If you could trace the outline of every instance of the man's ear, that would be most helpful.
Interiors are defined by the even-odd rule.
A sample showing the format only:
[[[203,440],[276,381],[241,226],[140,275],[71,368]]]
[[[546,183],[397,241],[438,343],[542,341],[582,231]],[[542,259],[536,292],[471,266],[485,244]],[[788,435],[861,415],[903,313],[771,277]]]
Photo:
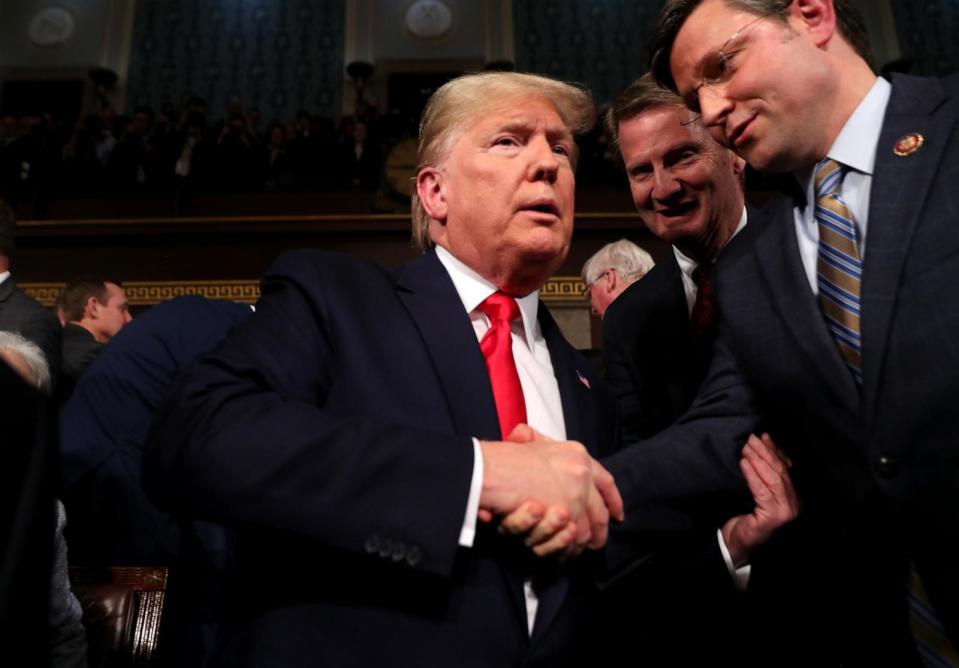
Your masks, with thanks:
[[[96,297],[90,296],[87,300],[84,306],[84,310],[83,314],[84,318],[94,319],[98,317],[100,304]]]
[[[790,10],[790,18],[800,25],[804,31],[809,35],[817,47],[823,47],[832,39],[836,30],[836,18],[833,0],[794,0]]]
[[[602,287],[605,293],[612,293],[616,288],[617,284],[620,279],[618,272],[614,269],[608,269],[606,272],[602,282]]]
[[[416,178],[417,194],[424,209],[431,219],[442,223],[446,222],[448,210],[446,198],[446,193],[443,173],[436,167],[427,167],[420,170]]]

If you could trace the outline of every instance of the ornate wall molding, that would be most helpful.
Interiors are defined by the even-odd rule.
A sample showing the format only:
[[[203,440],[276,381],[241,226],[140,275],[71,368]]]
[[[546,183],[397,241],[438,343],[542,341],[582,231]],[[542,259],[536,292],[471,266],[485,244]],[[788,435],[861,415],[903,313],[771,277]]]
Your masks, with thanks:
[[[125,281],[123,285],[131,304],[135,306],[150,306],[175,297],[186,295],[199,295],[211,299],[230,300],[242,303],[254,303],[259,296],[258,280],[245,280]],[[542,299],[548,304],[585,305],[584,297],[585,285],[579,277],[569,276],[558,276],[550,279],[541,292]],[[63,283],[24,283],[17,285],[42,304],[48,307],[53,305],[58,294],[63,287]]]

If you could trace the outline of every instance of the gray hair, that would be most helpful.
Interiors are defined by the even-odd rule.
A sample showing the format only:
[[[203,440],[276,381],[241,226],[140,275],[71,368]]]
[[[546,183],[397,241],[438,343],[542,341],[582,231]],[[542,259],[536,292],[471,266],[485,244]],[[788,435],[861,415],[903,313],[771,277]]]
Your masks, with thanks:
[[[511,98],[526,96],[546,97],[554,104],[560,117],[574,135],[582,134],[591,128],[595,119],[595,109],[591,95],[582,87],[543,76],[516,72],[492,71],[465,75],[447,82],[430,97],[420,123],[416,174],[425,168],[438,166],[444,161],[466,123],[487,113],[493,106]],[[414,188],[412,196],[412,234],[414,247],[425,250],[432,246],[429,230],[430,218],[422,205]],[[575,150],[572,159],[575,167],[576,156]]]
[[[648,272],[656,264],[649,253],[634,243],[626,239],[621,239],[604,246],[586,261],[582,269],[582,277],[585,283],[589,285],[597,281],[605,271],[612,269],[629,284],[636,281]]]
[[[51,377],[49,365],[44,354],[38,345],[32,342],[15,332],[7,331],[0,331],[0,357],[7,358],[7,354],[11,353],[22,361],[29,371],[29,377],[25,379],[32,385],[45,393],[49,393],[51,386]]]

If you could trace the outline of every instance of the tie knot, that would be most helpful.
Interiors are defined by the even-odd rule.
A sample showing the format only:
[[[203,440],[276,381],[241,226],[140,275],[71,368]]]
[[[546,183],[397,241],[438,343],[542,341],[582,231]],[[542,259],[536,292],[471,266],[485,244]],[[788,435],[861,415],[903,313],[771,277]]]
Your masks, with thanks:
[[[704,262],[695,267],[692,273],[692,280],[699,290],[703,290],[704,286],[709,286],[713,266],[713,262]]]
[[[815,186],[817,199],[834,193],[838,188],[843,176],[844,168],[841,164],[831,158],[826,158],[817,164],[815,175]]]
[[[505,321],[510,322],[519,317],[519,308],[515,299],[501,292],[495,292],[484,300],[480,305],[480,309],[484,312],[491,322],[500,321]]]

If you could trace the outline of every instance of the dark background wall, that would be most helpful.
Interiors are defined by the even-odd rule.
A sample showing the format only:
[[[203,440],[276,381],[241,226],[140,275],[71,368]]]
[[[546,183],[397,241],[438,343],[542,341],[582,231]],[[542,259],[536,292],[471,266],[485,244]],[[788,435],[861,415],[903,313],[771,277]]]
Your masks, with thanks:
[[[912,74],[941,75],[959,70],[959,0],[892,0],[891,2],[896,22],[902,56],[913,61]]]
[[[148,0],[137,3],[130,62],[127,107],[144,103],[156,108],[169,101],[179,108],[190,95],[203,96],[213,117],[222,115],[231,96],[237,96],[245,107],[258,106],[266,120],[290,120],[300,108],[331,117],[339,116],[343,82],[343,55],[345,12],[345,0],[260,0]]]
[[[607,101],[645,70],[650,35],[662,4],[661,0],[642,2],[629,0],[515,0],[513,4],[514,30],[516,62],[518,69],[548,74],[563,79],[587,84],[598,101]]]

